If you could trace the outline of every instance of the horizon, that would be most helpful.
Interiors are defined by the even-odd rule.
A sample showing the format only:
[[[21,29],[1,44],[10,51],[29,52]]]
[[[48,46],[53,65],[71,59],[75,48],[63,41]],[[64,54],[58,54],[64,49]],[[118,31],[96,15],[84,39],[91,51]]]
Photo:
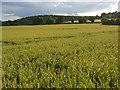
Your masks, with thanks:
[[[106,2],[100,1],[102,2],[60,2],[62,1],[54,2],[2,2],[2,11],[1,15],[2,19],[0,21],[6,21],[10,20],[12,21],[23,18],[32,16],[45,15],[53,15],[70,16],[97,16],[95,15],[101,16],[102,13],[106,13],[118,11],[118,4],[117,0],[116,1]]]
[[[51,15],[53,14],[49,15],[45,14],[47,15],[38,15],[30,16],[22,17],[14,20],[16,20],[23,19],[28,17],[41,16],[67,16],[65,17],[70,16],[71,16],[84,17],[90,17],[88,16],[83,16],[71,15]],[[15,21],[13,20],[5,20],[7,21],[3,20],[0,20],[2,22],[11,21]],[[92,16],[94,17],[97,16],[97,15]],[[114,12],[109,12],[109,13],[113,13]],[[102,15],[98,15],[99,17]],[[116,12],[115,10],[114,13],[115,12]],[[108,14],[107,12],[106,14]],[[117,11],[117,12],[118,12],[119,11]],[[103,13],[104,13],[104,12],[103,11]],[[102,14],[102,13],[101,12],[101,14]]]

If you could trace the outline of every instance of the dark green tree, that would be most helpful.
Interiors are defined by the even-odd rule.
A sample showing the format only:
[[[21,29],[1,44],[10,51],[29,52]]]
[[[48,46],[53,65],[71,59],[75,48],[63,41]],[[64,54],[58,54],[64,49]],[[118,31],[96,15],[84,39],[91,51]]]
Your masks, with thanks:
[[[39,24],[43,24],[43,19],[41,17],[39,20]]]
[[[92,24],[95,20],[95,17],[94,16],[90,16],[88,20],[92,21],[91,22]]]
[[[74,20],[71,20],[72,23],[74,23]]]
[[[56,22],[56,23],[60,24],[63,23],[64,19],[63,17],[57,17]]]
[[[95,18],[96,19],[100,19],[100,16],[96,15]]]
[[[33,25],[36,25],[43,24],[43,19],[38,17],[34,17],[36,18],[33,18]]]
[[[53,24],[54,23],[54,19],[51,17],[47,17],[45,21],[46,24]]]
[[[79,19],[79,23],[86,23],[87,19],[84,17],[83,17]]]

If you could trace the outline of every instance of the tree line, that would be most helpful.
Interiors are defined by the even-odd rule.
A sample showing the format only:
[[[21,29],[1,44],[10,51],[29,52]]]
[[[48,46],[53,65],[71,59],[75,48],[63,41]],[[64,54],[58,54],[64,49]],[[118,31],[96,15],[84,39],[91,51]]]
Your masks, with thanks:
[[[71,21],[71,23],[75,23],[73,22],[77,20],[78,22],[79,23],[86,23],[88,19],[90,21],[91,21],[92,24],[95,20],[95,19],[99,18],[98,19],[101,17],[97,16],[83,16],[85,17],[77,16],[66,16],[52,15],[40,15],[38,16],[33,16],[22,18],[17,20],[11,21],[10,20],[2,22],[2,25],[5,26],[20,25],[38,25],[42,24],[40,25],[45,24],[57,24],[68,23],[66,22]]]
[[[95,23],[93,22],[97,19],[101,19],[101,23],[104,25],[120,25],[120,12],[115,11],[117,12],[107,13],[102,13],[101,16],[95,15],[97,16],[68,16],[52,15],[45,15],[31,16],[27,17],[12,21],[8,20],[9,21],[3,21],[1,25],[0,23],[0,25],[6,26],[19,25],[37,25],[52,24],[57,24],[72,23],[76,23],[73,21],[78,21],[78,23],[87,23],[88,19],[91,23]]]
[[[101,21],[103,25],[120,25],[120,12],[116,12],[118,11],[111,13],[102,13],[101,16]]]

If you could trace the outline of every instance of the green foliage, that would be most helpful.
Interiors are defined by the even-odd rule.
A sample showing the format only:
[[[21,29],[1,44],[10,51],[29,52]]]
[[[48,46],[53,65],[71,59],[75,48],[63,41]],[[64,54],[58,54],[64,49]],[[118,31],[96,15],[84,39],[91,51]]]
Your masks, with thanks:
[[[87,19],[85,18],[81,18],[80,20],[79,18],[79,23],[86,23]]]
[[[116,18],[118,19],[102,19],[102,24],[105,25],[120,25],[120,19]]]
[[[2,67],[3,71],[2,80],[2,87],[5,88],[112,88],[120,87],[118,85],[118,49],[118,27],[116,26],[102,26],[98,24],[73,24],[67,25],[61,24],[63,25],[51,25],[25,26],[3,27],[3,38]]]
[[[2,25],[5,26],[20,25],[31,25],[46,24],[56,24],[54,23],[58,24],[62,24],[68,21],[71,21],[71,23],[74,23],[74,21],[79,21],[79,23],[86,23],[86,21],[90,18],[91,20],[91,17],[89,16],[83,16],[85,17],[77,16],[65,16],[51,15],[39,15],[37,16],[33,16],[27,17],[12,21],[6,21],[2,22]],[[97,17],[93,17],[96,19],[101,18],[99,16],[95,16]]]
[[[102,13],[101,16],[102,20],[101,20],[103,25],[120,25],[120,12],[116,12],[118,11],[111,13]]]
[[[64,19],[63,17],[57,17],[56,22],[56,23],[60,24],[63,23]]]
[[[33,25],[36,25],[43,24],[43,19],[38,17],[35,17],[33,20]]]
[[[45,18],[45,24],[52,24],[56,21],[50,16],[49,16]]]
[[[93,22],[94,24],[95,19],[102,19],[103,22],[101,22],[105,25],[119,25],[119,19],[118,19],[120,16],[120,12],[119,12],[115,11],[117,12],[103,13],[102,12],[101,16],[95,15],[97,16],[81,16],[83,17],[79,16],[66,16],[50,15],[44,15],[32,16],[24,18],[18,19],[19,20],[9,21],[11,20],[2,22],[2,25],[5,26],[21,25],[31,25],[46,24],[56,24],[54,23],[58,24],[61,24],[68,21],[71,21],[71,23],[74,23],[74,21],[79,21],[79,23],[86,23],[87,20],[90,20],[92,24]],[[104,20],[104,19],[108,19],[108,20]],[[110,18],[112,20],[109,20]]]
[[[115,11],[115,12],[103,13],[102,12],[101,16],[102,19],[109,18],[116,18],[120,17],[120,12]]]
[[[91,21],[92,24],[95,20],[95,17],[93,16],[91,16],[87,19]]]

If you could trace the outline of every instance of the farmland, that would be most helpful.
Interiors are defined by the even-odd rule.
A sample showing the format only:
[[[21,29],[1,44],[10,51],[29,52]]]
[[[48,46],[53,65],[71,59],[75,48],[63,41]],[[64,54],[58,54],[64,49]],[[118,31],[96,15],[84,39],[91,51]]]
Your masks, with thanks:
[[[3,38],[2,42],[3,44],[2,50],[3,48],[2,57],[2,67],[3,71],[2,80],[2,87],[5,88],[34,88],[32,87],[41,88],[96,88],[94,87],[102,88],[119,87],[118,82],[118,27],[116,26],[106,26],[99,24],[60,24],[56,25],[51,25],[17,26],[4,26],[2,32]]]

